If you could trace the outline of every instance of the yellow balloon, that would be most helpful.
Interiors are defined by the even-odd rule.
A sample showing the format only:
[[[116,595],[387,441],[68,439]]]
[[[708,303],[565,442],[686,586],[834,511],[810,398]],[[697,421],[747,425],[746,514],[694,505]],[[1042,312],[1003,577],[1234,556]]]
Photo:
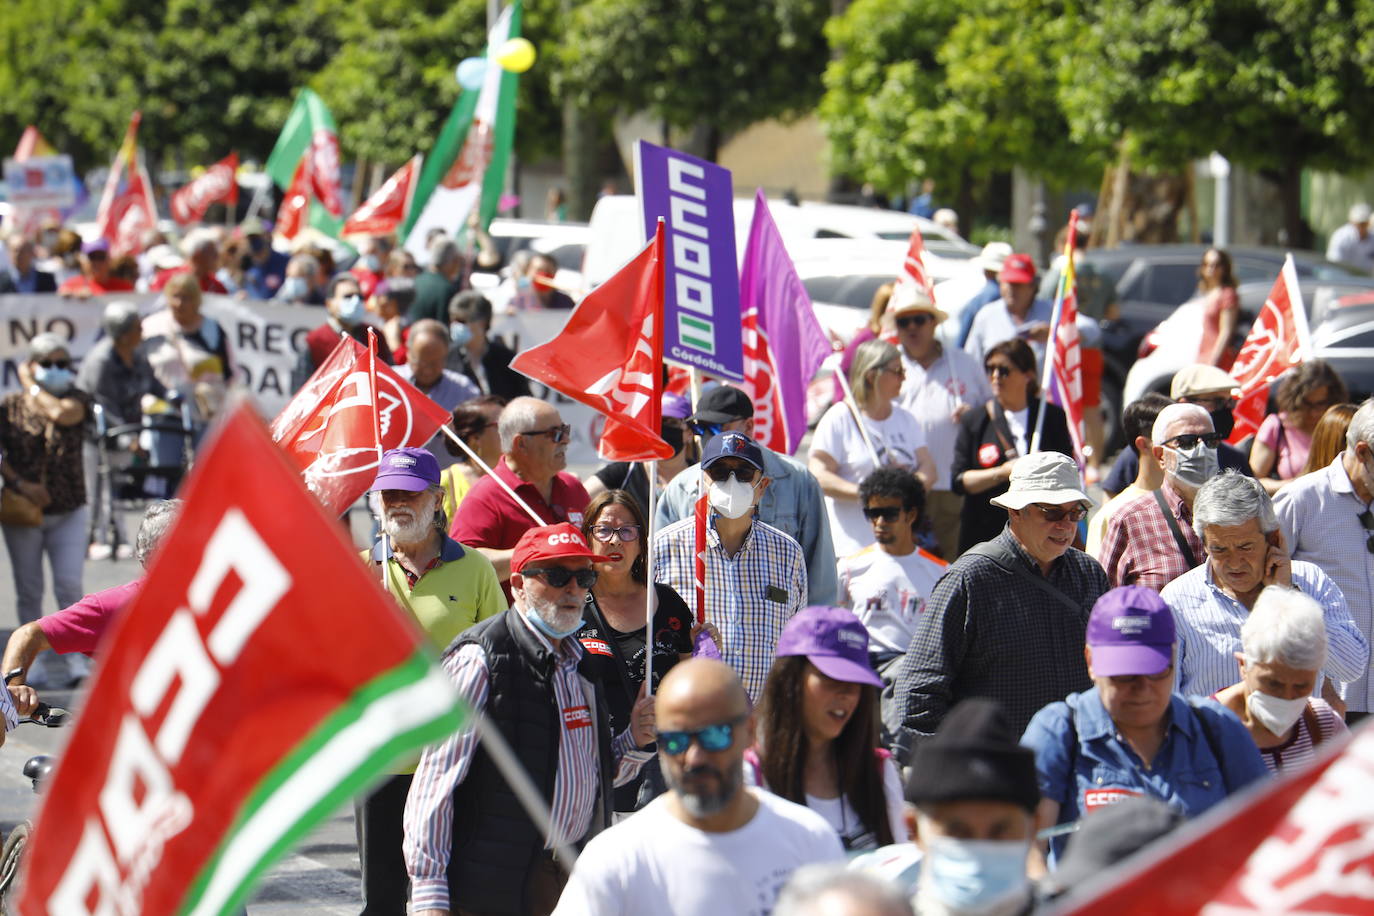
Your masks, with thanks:
[[[523,37],[518,37],[507,40],[501,47],[496,57],[498,64],[507,71],[515,73],[522,73],[530,69],[536,59],[536,50],[532,43]]]

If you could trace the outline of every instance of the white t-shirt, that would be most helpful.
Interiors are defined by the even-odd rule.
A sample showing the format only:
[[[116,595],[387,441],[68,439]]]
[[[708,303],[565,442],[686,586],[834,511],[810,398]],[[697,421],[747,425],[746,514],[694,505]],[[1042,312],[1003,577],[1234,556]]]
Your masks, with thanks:
[[[1010,432],[1019,454],[1024,455],[1029,453],[1029,434],[1028,423],[1029,417],[1028,408],[1024,408],[1018,411],[1003,411]]]
[[[901,351],[906,375],[898,402],[917,419],[934,462],[936,473],[934,490],[949,491],[951,486],[950,474],[958,431],[958,422],[952,417],[960,405],[970,408],[979,407],[992,397],[991,389],[979,362],[961,349],[945,347],[940,357],[927,368]]]
[[[875,544],[839,561],[838,567],[839,589],[838,603],[854,612],[864,624],[872,641],[871,648],[905,654],[909,646],[925,603],[936,583],[948,568],[948,563],[919,548],[906,556],[892,556]]]
[[[795,869],[808,864],[843,860],[843,850],[838,837],[820,814],[759,789],[747,789],[759,800],[759,810],[745,827],[726,833],[707,833],[678,821],[667,809],[668,796],[660,796],[642,810],[592,839],[578,860],[557,907],[554,916],[737,916],[766,916],[772,911],[777,895]]]
[[[811,450],[825,452],[837,461],[839,476],[857,484],[877,467],[857,425],[855,415],[844,402],[832,406],[821,419],[812,438]],[[865,416],[863,422],[882,465],[917,467],[917,451],[925,445],[924,435],[916,418],[906,410],[894,404],[892,413],[881,422]],[[857,500],[839,500],[827,495],[824,499],[829,519],[835,553],[839,556],[850,554],[873,542],[872,529],[862,513],[862,507]]]
[[[823,799],[807,794],[806,799],[808,808],[822,815],[839,837],[846,851],[852,853],[879,849],[876,836],[866,828],[859,816],[850,805],[846,796],[829,799]],[[904,794],[900,776],[892,757],[885,757],[882,761],[884,792],[890,827],[894,835],[894,843],[904,843],[909,839],[904,816]]]

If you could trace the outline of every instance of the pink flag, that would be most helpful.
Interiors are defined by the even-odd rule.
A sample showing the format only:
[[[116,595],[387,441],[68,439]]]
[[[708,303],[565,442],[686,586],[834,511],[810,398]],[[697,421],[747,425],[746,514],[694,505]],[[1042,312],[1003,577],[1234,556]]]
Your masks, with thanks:
[[[1234,443],[1258,430],[1264,418],[1269,383],[1304,360],[1310,347],[1308,326],[1295,266],[1290,253],[1271,292],[1255,321],[1230,371],[1241,392],[1234,412],[1235,428],[1229,441]]]
[[[755,437],[772,450],[788,455],[794,453],[807,429],[806,386],[832,349],[813,311],[812,304],[790,258],[766,204],[761,189],[756,194],[755,210],[741,270],[741,310],[743,317],[744,383],[741,387],[750,394],[754,407]]]

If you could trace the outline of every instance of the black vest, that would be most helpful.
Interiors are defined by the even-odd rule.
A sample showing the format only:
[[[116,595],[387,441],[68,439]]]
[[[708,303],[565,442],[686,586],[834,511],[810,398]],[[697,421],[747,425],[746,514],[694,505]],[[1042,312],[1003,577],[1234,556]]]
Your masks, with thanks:
[[[479,741],[466,777],[454,792],[454,822],[448,876],[451,908],[498,916],[522,916],[529,911],[526,890],[531,869],[543,851],[544,838]],[[562,721],[552,682],[556,661],[523,623],[514,619],[519,610],[514,608],[467,629],[445,651],[456,652],[462,645],[477,644],[485,650],[489,675],[489,693],[484,712],[487,727],[498,729],[546,802],[552,804]],[[610,824],[611,776],[613,769],[609,717],[600,688],[594,686],[601,783],[587,838]]]

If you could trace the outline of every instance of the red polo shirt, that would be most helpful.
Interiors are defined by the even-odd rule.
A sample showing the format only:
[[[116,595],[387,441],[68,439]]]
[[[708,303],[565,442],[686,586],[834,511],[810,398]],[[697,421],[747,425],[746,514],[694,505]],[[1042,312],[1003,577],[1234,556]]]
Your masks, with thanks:
[[[523,533],[536,525],[531,518],[489,475],[478,481],[460,502],[451,526],[450,537],[466,546],[499,549],[512,549]],[[558,473],[552,483],[551,504],[546,503],[534,485],[516,476],[508,467],[503,456],[493,470],[493,474],[509,485],[547,524],[567,521],[580,528],[583,521],[583,513],[590,499],[579,479],[566,472]]]

